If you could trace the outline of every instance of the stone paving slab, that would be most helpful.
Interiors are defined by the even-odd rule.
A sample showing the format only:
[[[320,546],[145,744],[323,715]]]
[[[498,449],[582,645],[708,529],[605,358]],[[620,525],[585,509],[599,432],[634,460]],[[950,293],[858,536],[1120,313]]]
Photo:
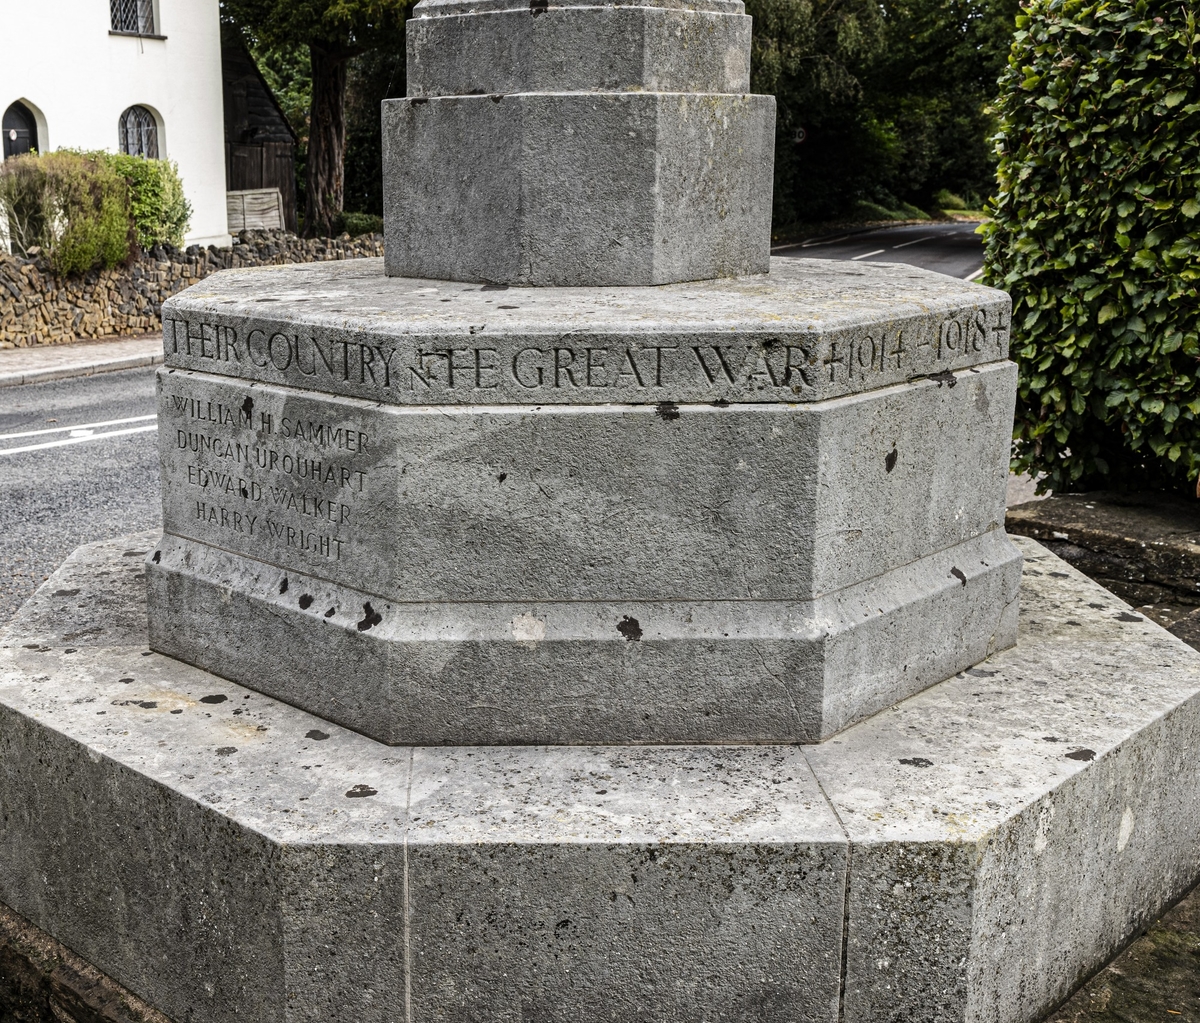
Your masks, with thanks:
[[[815,747],[392,748],[145,649],[142,563],[158,538],[150,534],[80,549],[31,601],[0,640],[0,900],[179,1022],[232,1020],[573,1019],[1027,1022],[1041,1017],[1186,889],[1200,870],[1200,762],[1189,752],[1200,723],[1200,656],[1028,539],[1018,646]]]
[[[0,387],[42,382],[159,364],[163,362],[163,347],[162,332],[142,336],[100,341],[84,341],[71,344],[18,348],[0,350]]]

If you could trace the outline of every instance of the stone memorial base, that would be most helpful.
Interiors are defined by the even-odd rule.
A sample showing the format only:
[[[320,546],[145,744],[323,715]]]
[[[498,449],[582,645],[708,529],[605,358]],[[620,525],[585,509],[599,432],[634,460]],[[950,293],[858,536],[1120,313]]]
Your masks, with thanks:
[[[219,274],[172,300],[165,322],[166,365],[157,379],[165,536],[149,565],[150,647],[389,743],[422,745],[815,742],[1012,644],[1021,558],[1002,531],[1016,371],[1007,359],[1009,302],[1002,293],[912,267],[779,259],[768,274],[649,288],[506,288],[385,276],[379,262]]]
[[[653,1020],[1022,1023],[1039,1019],[1197,877],[1200,834],[1200,656],[1028,539],[1015,539],[1025,558],[1017,645],[814,746],[393,748],[147,649],[143,563],[159,539],[146,534],[79,549],[39,591],[0,638],[0,900],[178,1022],[202,1021]]]

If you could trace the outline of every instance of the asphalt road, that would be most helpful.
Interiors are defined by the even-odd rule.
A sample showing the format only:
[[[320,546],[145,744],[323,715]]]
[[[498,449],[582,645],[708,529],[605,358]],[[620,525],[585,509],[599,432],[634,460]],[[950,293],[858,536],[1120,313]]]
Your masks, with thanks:
[[[968,278],[981,269],[983,260],[983,240],[975,231],[978,225],[974,223],[955,222],[885,228],[815,240],[774,250],[773,255],[779,256],[901,263],[919,266],[955,277]]]
[[[53,382],[0,388],[0,571],[0,624],[7,621],[24,601],[76,546],[88,542],[157,527],[162,522],[155,427],[154,370],[149,367]]]

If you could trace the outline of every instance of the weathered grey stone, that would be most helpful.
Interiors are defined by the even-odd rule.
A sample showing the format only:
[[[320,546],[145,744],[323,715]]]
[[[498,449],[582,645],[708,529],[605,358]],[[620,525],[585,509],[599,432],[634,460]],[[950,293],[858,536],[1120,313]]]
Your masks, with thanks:
[[[775,402],[815,402],[1008,358],[1010,298],[1002,292],[905,265],[774,259],[770,275],[697,282],[652,288],[506,288],[384,277],[379,260],[226,271],[169,300],[163,307],[166,365],[392,404],[441,405]]]
[[[844,1018],[847,1023],[920,1020],[1007,1023],[1039,1019],[1195,880],[1200,870],[1200,765],[1193,752],[1200,711],[1200,659],[1181,642],[1029,540],[1013,538],[1026,554],[1021,633],[1016,648],[887,711],[806,753],[852,844]]]
[[[484,14],[468,12],[430,16],[421,4],[406,26],[408,95],[413,98],[456,95],[639,90],[666,93],[749,93],[751,19],[741,14],[646,6],[553,7],[532,18],[528,4],[506,11]]]
[[[165,541],[150,568],[151,644],[161,650],[393,743],[805,741],[819,739],[1012,643],[1019,558],[1001,530],[1014,379],[1012,364],[1000,361],[977,369],[817,403],[683,406],[667,415],[652,406],[399,408],[178,371],[159,374]]]
[[[146,650],[144,630],[126,625],[140,610],[139,562],[120,557],[126,543],[152,550],[152,536],[82,549],[41,591],[0,642],[0,898],[177,1021],[284,1020],[506,1019],[675,1018],[753,1020],[833,1020],[837,1010],[846,842],[796,748],[395,750]]]
[[[1032,1023],[1194,879],[1200,826],[1200,767],[1191,751],[1200,721],[1200,656],[1029,541],[1018,646],[815,747],[394,749],[145,650],[139,558],[156,549],[152,535],[82,549],[43,587],[0,640],[0,899],[177,1021],[510,1019],[895,1020]]]
[[[1001,533],[995,532],[814,601],[386,603],[369,594],[192,543],[165,537],[150,568],[150,646],[392,744],[585,743],[709,743],[814,741],[980,660],[1014,640],[1019,559]]]
[[[385,269],[390,276],[542,286],[649,285],[768,272],[774,140],[774,97],[706,93],[568,93],[564,92],[398,99],[383,101]]]
[[[750,21],[740,3],[554,5],[538,0],[529,3],[418,3],[408,30],[408,97],[383,103],[385,264],[389,276],[547,286],[650,285],[767,272],[769,256],[775,110],[773,97],[749,95]]]

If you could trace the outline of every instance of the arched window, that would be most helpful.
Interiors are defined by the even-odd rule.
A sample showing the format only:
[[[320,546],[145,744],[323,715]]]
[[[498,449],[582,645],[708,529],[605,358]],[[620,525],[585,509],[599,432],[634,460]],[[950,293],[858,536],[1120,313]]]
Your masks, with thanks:
[[[159,158],[158,129],[157,122],[153,114],[143,106],[135,105],[125,110],[119,120],[119,144],[121,152],[131,155],[136,155],[151,159]]]
[[[10,156],[20,155],[38,147],[36,121],[31,111],[23,103],[15,102],[6,109],[2,121],[3,143],[3,156],[6,160]]]
[[[144,35],[155,35],[153,0],[110,0],[111,27],[114,32]]]

